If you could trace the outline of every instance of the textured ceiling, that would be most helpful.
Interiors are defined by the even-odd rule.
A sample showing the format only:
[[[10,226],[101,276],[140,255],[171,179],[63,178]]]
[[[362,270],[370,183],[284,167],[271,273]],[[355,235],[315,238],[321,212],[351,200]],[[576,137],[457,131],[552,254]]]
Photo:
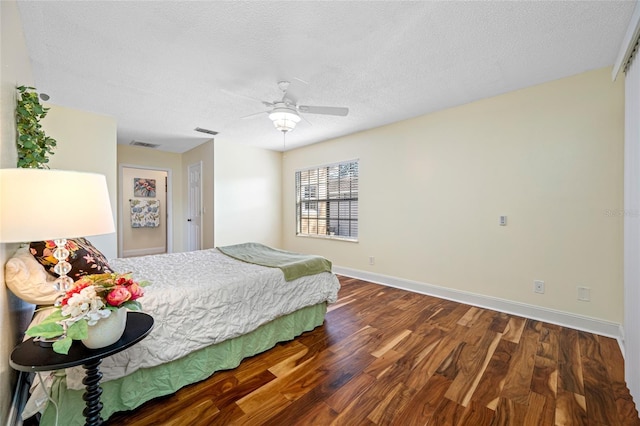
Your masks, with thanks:
[[[267,109],[257,99],[273,101],[282,97],[277,82],[297,78],[310,83],[299,102],[306,105],[349,106],[348,117],[307,114],[295,130],[286,135],[286,149],[314,143],[613,64],[636,2],[632,1],[591,1],[357,2],[313,1],[301,2],[257,1],[245,2],[143,1],[18,1],[37,89],[50,95],[52,103],[114,116],[118,123],[118,143],[128,144],[133,140],[157,144],[165,151],[184,152],[210,138],[193,130],[197,126],[220,132],[214,139],[282,151],[283,138],[264,113],[247,119],[241,117]]]

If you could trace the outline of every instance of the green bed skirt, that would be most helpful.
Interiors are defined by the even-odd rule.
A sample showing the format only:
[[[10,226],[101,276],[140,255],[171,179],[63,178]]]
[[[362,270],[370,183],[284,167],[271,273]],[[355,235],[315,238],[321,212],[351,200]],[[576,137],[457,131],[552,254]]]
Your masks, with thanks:
[[[189,384],[201,381],[209,377],[216,371],[232,369],[238,366],[243,359],[267,350],[279,342],[291,340],[297,336],[322,324],[326,313],[326,304],[322,303],[301,309],[288,315],[281,317],[261,326],[252,332],[199,350],[170,363],[139,370],[128,376],[100,384],[103,390],[101,398],[103,405],[101,416],[105,420],[115,412],[131,410],[154,398],[171,394]],[[52,398],[59,404],[58,424],[68,426],[85,424],[82,413],[85,403],[82,398],[85,390],[70,390],[66,388],[65,379],[55,379],[52,389]],[[56,412],[52,404],[48,404],[47,408],[41,419],[40,425],[55,425]]]

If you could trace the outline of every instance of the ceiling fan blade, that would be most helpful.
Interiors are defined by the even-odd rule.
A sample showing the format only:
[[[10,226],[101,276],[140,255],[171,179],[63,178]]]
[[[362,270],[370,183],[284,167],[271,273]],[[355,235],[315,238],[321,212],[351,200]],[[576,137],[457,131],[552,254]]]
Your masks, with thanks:
[[[303,96],[307,89],[308,83],[304,81],[297,78],[291,80],[285,92],[283,97],[283,101],[296,105],[299,99]]]
[[[330,115],[341,116],[348,116],[349,109],[345,107],[339,107],[317,106],[312,106],[300,105],[297,110],[303,113],[318,114]]]
[[[267,114],[271,111],[263,111],[255,113],[240,117],[242,119],[247,119],[256,117],[263,114]]]
[[[299,115],[305,123],[306,122],[309,126],[313,126],[313,125],[307,118],[302,115]]]
[[[225,89],[219,89],[224,93],[233,96],[240,97],[252,100],[252,101],[256,101],[268,107],[272,107],[273,103],[266,101],[261,100],[250,96],[238,93],[231,92]]]

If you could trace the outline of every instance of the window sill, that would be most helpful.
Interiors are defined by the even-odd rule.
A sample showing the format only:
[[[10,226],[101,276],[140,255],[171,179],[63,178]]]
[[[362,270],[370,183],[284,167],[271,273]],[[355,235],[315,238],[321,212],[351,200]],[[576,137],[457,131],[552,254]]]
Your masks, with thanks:
[[[334,240],[347,242],[354,243],[359,243],[358,239],[353,239],[339,236],[331,235],[314,235],[300,234],[296,234],[296,237],[307,238],[317,239]]]

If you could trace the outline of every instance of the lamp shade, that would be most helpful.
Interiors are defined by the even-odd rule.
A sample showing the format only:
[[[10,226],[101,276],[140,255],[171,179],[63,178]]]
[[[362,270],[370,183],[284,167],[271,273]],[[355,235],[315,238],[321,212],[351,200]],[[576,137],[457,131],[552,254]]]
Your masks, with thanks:
[[[273,123],[276,129],[285,133],[294,129],[296,125],[300,120],[300,116],[288,108],[276,108],[269,114],[269,118],[273,121]]]
[[[106,179],[104,175],[84,172],[20,168],[0,169],[0,242],[23,242],[81,237],[111,233],[115,230]]]

